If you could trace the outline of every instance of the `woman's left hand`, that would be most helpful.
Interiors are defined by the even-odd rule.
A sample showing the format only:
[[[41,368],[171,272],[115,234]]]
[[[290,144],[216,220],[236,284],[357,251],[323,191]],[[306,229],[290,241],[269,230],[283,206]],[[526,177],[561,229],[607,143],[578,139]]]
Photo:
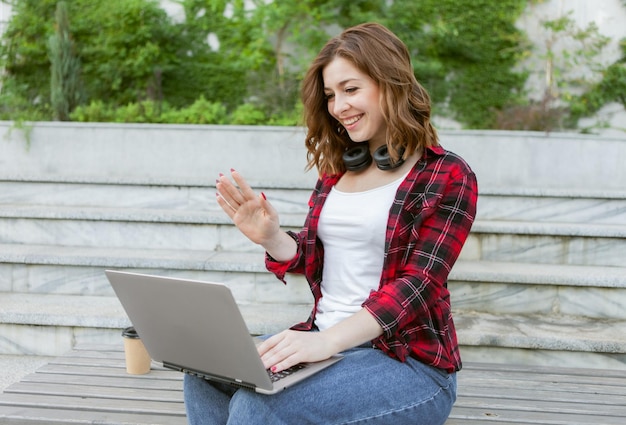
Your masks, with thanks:
[[[323,331],[302,331],[286,330],[269,338],[258,346],[258,350],[265,367],[273,372],[279,372],[299,363],[320,361],[325,360],[336,354],[349,348],[357,346],[378,337],[384,332],[377,320],[364,308],[358,312]]]
[[[273,372],[279,372],[284,370],[299,363],[321,361],[329,358],[338,352],[329,339],[321,332],[310,332],[302,331],[286,330],[265,340],[258,348],[259,353],[266,369],[270,369]]]

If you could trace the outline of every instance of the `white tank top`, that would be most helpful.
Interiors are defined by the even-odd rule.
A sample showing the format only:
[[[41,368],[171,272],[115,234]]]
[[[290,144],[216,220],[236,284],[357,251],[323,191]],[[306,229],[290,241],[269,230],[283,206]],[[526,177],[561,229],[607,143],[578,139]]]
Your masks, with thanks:
[[[382,271],[387,223],[391,206],[398,188],[404,177],[395,181],[380,187],[362,192],[350,193],[342,192],[333,187],[326,200],[320,216],[318,227],[318,235],[324,246],[324,266],[321,285],[322,297],[319,302],[315,323],[320,330],[326,329],[357,312],[372,290],[378,290]]]

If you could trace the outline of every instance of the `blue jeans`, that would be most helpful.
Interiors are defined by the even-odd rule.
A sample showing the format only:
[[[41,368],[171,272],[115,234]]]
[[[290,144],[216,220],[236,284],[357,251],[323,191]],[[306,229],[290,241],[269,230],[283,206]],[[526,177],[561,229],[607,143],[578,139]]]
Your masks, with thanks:
[[[184,376],[184,395],[189,425],[209,424],[250,425],[289,425],[322,424],[327,425],[350,424],[431,425],[444,424],[456,399],[456,375],[426,365],[412,358],[403,363],[389,357],[378,349],[359,347],[345,351],[343,360],[300,383],[274,395],[262,395],[246,389],[238,390],[188,375]]]

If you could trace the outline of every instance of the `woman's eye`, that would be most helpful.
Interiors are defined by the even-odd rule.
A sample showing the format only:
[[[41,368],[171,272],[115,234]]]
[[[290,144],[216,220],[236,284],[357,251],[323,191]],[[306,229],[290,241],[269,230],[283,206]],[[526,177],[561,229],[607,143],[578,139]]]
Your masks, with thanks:
[[[334,94],[332,93],[327,93],[324,95],[326,100],[332,100],[330,99],[334,98]]]
[[[349,87],[345,89],[345,92],[348,93],[352,93],[358,90],[357,89],[356,87]]]

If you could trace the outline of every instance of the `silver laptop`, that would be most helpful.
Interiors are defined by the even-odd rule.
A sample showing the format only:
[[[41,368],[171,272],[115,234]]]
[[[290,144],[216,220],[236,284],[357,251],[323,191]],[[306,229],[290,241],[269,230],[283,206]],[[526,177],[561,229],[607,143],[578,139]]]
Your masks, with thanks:
[[[223,284],[117,271],[105,270],[106,275],[123,307],[153,360],[162,363],[164,367],[199,376],[208,380],[250,389],[263,394],[274,394],[341,360],[341,354],[322,362],[300,364],[285,373],[271,374],[265,369],[256,348],[258,340],[250,335],[241,313],[229,288]]]

